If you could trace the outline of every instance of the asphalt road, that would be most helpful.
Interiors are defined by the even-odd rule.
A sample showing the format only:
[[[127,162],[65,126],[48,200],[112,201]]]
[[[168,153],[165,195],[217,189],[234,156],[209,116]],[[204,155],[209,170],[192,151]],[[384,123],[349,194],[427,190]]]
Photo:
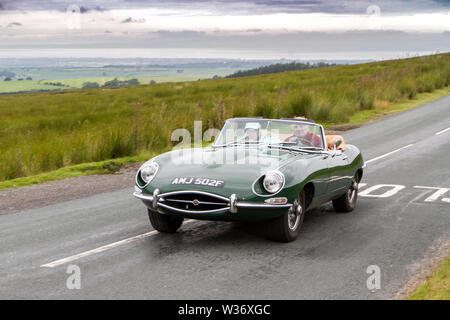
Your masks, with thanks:
[[[450,127],[450,96],[361,128],[350,131],[344,135],[347,142],[359,146],[368,164],[365,172],[356,211],[348,214],[336,214],[328,204],[307,214],[300,236],[295,242],[284,244],[267,241],[253,225],[218,222],[190,221],[175,236],[152,232],[144,206],[132,196],[133,186],[121,190],[0,217],[0,299],[28,298],[47,299],[87,298],[210,299],[374,299],[391,298],[406,282],[411,275],[411,265],[423,257],[431,245],[438,239],[448,239],[450,235],[450,189],[427,189],[422,187],[450,188],[450,130],[443,131]],[[366,287],[367,269],[372,264],[381,269],[381,288],[372,292]],[[68,269],[72,264],[78,266],[81,274],[81,289],[67,289]]]

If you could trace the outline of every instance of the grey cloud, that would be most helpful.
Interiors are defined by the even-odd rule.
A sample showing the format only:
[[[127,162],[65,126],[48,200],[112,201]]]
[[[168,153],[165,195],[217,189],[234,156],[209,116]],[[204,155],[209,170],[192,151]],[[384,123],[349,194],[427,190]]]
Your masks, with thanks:
[[[92,11],[102,12],[106,10],[104,8],[100,6],[96,6],[92,8],[87,7],[83,6],[80,6],[80,13],[82,14]]]
[[[175,8],[179,9],[200,8],[205,8],[216,12],[223,13],[231,12],[245,14],[272,13],[282,12],[287,13],[293,13],[310,12],[364,14],[370,5],[376,5],[380,7],[382,13],[397,13],[401,12],[406,13],[447,10],[450,6],[450,2],[446,0],[361,0],[357,1],[349,0],[343,0],[339,1],[331,0],[255,0],[251,1],[237,0],[219,0],[213,1],[199,0],[96,0],[85,0],[79,2],[81,6],[87,9],[102,11],[109,9],[146,8]],[[3,3],[8,3],[8,9],[35,10],[65,10],[69,4],[77,4],[72,1],[54,0],[45,1],[35,0],[3,0]]]
[[[22,23],[16,22],[11,22],[13,23],[9,23],[8,26],[8,27],[21,26],[22,26]]]
[[[123,23],[144,23],[145,21],[145,19],[134,19],[131,17],[129,17],[120,22]]]

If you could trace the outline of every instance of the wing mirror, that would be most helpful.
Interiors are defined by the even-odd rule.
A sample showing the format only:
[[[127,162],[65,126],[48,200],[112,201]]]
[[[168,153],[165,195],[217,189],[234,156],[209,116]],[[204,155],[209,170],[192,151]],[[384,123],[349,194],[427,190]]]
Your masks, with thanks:
[[[333,148],[333,150],[331,152],[331,156],[333,157],[337,155],[338,154],[338,150],[337,149],[342,143],[342,139],[340,138],[335,138],[335,139],[332,144]]]
[[[336,138],[333,142],[333,149],[335,150],[342,144],[342,140],[340,138]]]

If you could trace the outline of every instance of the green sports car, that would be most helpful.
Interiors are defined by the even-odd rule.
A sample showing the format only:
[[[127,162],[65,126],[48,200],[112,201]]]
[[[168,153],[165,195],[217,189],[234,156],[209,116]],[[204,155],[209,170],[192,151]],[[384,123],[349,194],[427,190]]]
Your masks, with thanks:
[[[144,163],[137,172],[134,196],[143,201],[147,208],[151,224],[157,231],[171,233],[176,232],[185,218],[194,219],[229,221],[264,221],[268,237],[277,241],[288,242],[297,239],[306,212],[331,200],[337,212],[349,212],[354,209],[357,201],[358,185],[363,175],[364,161],[358,148],[344,142],[342,136],[325,136],[323,127],[309,120],[299,119],[234,118],[227,121],[211,146],[202,148],[189,148],[174,150],[160,155]]]

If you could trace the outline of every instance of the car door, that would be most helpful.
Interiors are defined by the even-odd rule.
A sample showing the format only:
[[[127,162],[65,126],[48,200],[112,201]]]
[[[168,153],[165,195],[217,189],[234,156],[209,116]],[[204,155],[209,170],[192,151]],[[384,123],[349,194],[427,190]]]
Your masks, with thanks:
[[[346,152],[342,152],[340,149],[335,152],[330,150],[330,154],[327,158],[328,170],[329,174],[328,191],[330,194],[330,196],[339,195],[337,194],[345,193],[350,183],[351,179],[348,175],[349,160]]]

